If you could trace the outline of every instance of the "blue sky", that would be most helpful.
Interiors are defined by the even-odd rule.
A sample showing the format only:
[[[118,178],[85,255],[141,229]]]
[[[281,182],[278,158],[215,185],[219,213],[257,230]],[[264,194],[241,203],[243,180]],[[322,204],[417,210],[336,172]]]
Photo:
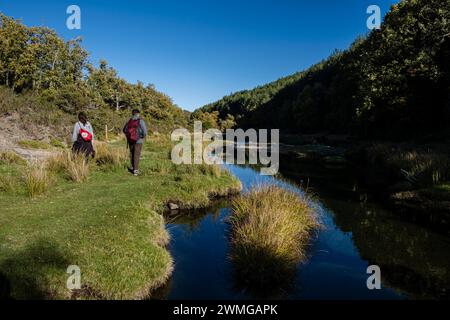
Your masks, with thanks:
[[[369,5],[376,4],[381,6],[383,16],[397,0],[253,0],[137,0],[123,1],[89,0],[56,1],[0,0],[0,11],[9,16],[22,19],[26,25],[45,25],[57,30],[66,40],[82,35],[85,48],[91,53],[91,61],[97,64],[99,59],[105,59],[118,71],[120,76],[133,83],[138,80],[154,84],[159,90],[168,94],[180,107],[191,110],[236,91],[252,88],[304,69],[330,55],[334,50],[347,48],[356,37],[367,33],[366,21],[368,17],[366,10]],[[81,7],[82,30],[67,30],[66,25],[66,8],[73,3]]]

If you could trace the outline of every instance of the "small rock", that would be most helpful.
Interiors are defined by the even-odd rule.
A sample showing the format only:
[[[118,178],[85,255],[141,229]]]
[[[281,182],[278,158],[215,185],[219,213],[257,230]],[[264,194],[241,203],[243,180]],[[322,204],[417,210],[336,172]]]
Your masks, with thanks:
[[[177,204],[169,202],[168,204],[168,208],[172,211],[177,210],[179,210],[179,206]]]

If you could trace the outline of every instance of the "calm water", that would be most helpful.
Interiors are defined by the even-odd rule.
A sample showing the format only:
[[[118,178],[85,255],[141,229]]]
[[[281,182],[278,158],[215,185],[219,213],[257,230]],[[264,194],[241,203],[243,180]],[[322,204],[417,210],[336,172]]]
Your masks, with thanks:
[[[450,284],[450,242],[448,237],[440,235],[421,227],[401,220],[374,203],[359,189],[357,179],[345,170],[330,169],[297,163],[292,160],[283,160],[280,178],[261,177],[254,169],[228,165],[229,170],[242,181],[245,190],[258,183],[269,182],[276,183],[302,194],[297,185],[307,185],[316,195],[314,203],[325,227],[312,239],[308,252],[309,259],[298,267],[298,272],[287,288],[274,288],[264,293],[245,286],[234,273],[232,264],[227,257],[229,251],[227,218],[230,214],[229,203],[225,201],[210,209],[170,218],[169,228],[172,238],[170,249],[175,261],[175,270],[169,283],[157,293],[157,297],[164,299],[262,299],[266,298],[283,299],[406,299],[410,298],[433,299],[448,299]],[[382,290],[369,291],[366,286],[366,267],[373,264],[380,265],[382,273]]]

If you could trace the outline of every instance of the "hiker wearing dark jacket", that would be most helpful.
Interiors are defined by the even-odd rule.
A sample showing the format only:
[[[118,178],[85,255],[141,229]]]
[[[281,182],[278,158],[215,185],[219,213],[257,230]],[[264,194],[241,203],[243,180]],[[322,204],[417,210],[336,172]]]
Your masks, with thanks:
[[[139,110],[135,109],[132,112],[132,116],[129,121],[124,125],[123,131],[127,138],[128,145],[130,150],[130,158],[131,166],[130,170],[135,176],[139,175],[139,164],[144,140],[148,133],[147,128],[145,122],[141,119]]]
[[[78,116],[78,122],[74,126],[72,136],[72,140],[73,144],[72,151],[75,153],[80,153],[84,154],[87,158],[90,156],[95,157],[95,151],[93,145],[94,135],[94,131],[92,126],[88,120],[87,116],[84,112],[80,112]]]

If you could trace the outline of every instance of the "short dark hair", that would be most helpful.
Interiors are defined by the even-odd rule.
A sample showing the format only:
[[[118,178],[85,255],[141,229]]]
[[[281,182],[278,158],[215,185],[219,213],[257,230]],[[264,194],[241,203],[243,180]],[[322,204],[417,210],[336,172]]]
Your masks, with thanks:
[[[78,117],[80,120],[82,118],[87,120],[88,118],[85,112],[79,112]]]
[[[135,114],[139,114],[140,112],[140,110],[138,109],[133,109],[132,112],[133,116]]]

